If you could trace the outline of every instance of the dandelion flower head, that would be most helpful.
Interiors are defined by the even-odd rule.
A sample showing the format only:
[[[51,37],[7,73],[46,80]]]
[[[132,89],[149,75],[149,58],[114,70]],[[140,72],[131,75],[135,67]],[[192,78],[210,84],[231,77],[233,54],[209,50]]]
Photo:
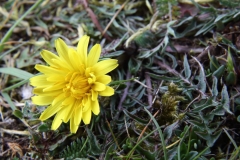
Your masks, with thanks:
[[[98,95],[103,96],[110,96],[114,94],[114,89],[107,85],[111,82],[111,77],[106,74],[115,69],[118,65],[117,60],[111,59],[103,60],[99,62],[101,52],[101,48],[100,44],[95,44],[90,50],[88,55],[88,49],[89,37],[85,35],[80,40],[76,49],[72,47],[67,46],[65,42],[60,38],[55,41],[55,45],[58,55],[44,49],[41,53],[42,58],[48,63],[48,66],[36,64],[35,68],[43,74],[30,78],[30,84],[35,87],[33,91],[35,95],[32,98],[32,102],[37,105],[46,105],[48,106],[42,114],[39,119],[43,121],[55,115],[51,128],[53,130],[58,129],[62,122],[66,123],[70,120],[70,129],[71,133],[76,133],[81,121],[88,125],[91,120],[92,112],[96,115],[100,114],[100,109],[98,99]]]

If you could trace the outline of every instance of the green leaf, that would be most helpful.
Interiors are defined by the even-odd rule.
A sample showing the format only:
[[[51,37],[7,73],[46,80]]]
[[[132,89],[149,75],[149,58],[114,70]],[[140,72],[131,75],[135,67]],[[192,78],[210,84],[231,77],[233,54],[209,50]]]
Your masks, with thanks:
[[[135,116],[135,115],[131,113],[126,110],[123,110],[123,111],[126,115],[126,116],[130,117],[134,120],[136,120],[136,121],[145,125],[148,124],[149,120],[142,119],[138,116]]]
[[[65,140],[70,136],[72,135],[70,134],[66,135],[65,135],[59,140],[55,143],[49,146],[49,150],[52,151],[53,151],[59,146],[63,143],[64,143]]]
[[[165,55],[169,57],[170,59],[171,57],[172,63],[171,68],[174,69],[178,66],[178,63],[175,56],[166,52],[165,51]]]
[[[223,105],[223,107],[225,110],[226,111],[230,114],[232,114],[233,116],[233,114],[230,110],[230,101],[227,89],[226,85],[224,85],[221,93],[221,99],[222,97],[221,101]]]
[[[240,115],[238,115],[237,120],[239,123],[240,121]]]
[[[221,134],[223,132],[220,130],[214,134],[210,134],[206,132],[198,132],[196,131],[195,133],[202,138],[207,141],[207,145],[210,147],[212,147]]]
[[[31,65],[35,65],[36,61],[35,63],[35,57],[34,59],[33,55],[28,54],[32,52],[31,50],[30,52],[30,48],[24,48],[21,52],[20,56],[16,59],[16,68],[22,68],[27,67]]]
[[[210,113],[214,115],[221,116],[223,116],[225,114],[225,110],[224,110],[222,105],[218,105],[220,106],[216,106],[218,107],[210,112]]]
[[[168,150],[168,154],[167,152],[168,156],[168,160],[173,160],[177,153],[177,147],[173,147],[175,148]]]
[[[181,139],[180,142],[178,146],[177,153],[178,151],[177,156],[178,160],[181,160],[184,155],[187,151],[187,146],[184,142],[184,141],[186,137],[189,133],[189,129],[192,127],[187,126],[186,125],[182,134],[181,132],[181,137],[180,135]]]
[[[199,157],[205,154],[210,154],[211,153],[210,148],[211,147],[207,147],[202,151],[198,154],[198,155],[193,158],[193,160],[208,160],[204,157]],[[211,160],[213,158],[209,159]]]
[[[212,75],[213,76],[214,76],[219,79],[223,74],[225,70],[225,65],[221,65],[218,69],[217,67],[217,70],[214,71]]]
[[[166,127],[163,132],[164,136],[164,139],[167,140],[171,137],[174,130],[174,129],[178,127],[178,121],[177,121],[172,124]]]
[[[230,71],[227,76],[226,79],[226,84],[229,85],[235,85],[237,80],[237,77],[235,73],[231,71]]]
[[[204,93],[205,93],[206,89],[206,84],[205,79],[206,81],[205,77],[206,77],[202,66],[201,65],[200,73],[198,79],[199,81],[198,86],[200,90]]]
[[[209,51],[208,54],[210,61],[210,68],[212,72],[216,71],[219,67],[220,66],[215,56],[211,56]]]
[[[112,154],[114,154],[116,150],[116,146],[117,145],[113,144],[111,145],[110,145],[106,152],[104,159],[105,160],[110,160],[111,157],[112,159]]]
[[[198,32],[194,35],[197,36],[201,34],[207,33],[209,31],[213,28],[215,24],[214,23],[214,19],[213,19],[208,22],[200,29],[199,28]]]
[[[186,154],[183,160],[191,160],[195,158],[196,156],[197,154],[198,156],[198,152],[196,151],[191,151],[187,154]]]
[[[194,126],[203,131],[205,130],[205,126],[204,123],[200,122],[202,121],[192,120],[188,120],[189,124],[190,123]]]
[[[212,119],[213,121],[214,115],[215,114],[210,113],[206,113],[208,114],[201,112],[199,112],[199,114],[204,123],[204,124],[209,125],[207,124],[211,123]]]
[[[227,61],[227,70],[230,72],[234,72],[234,67],[232,57],[230,50],[230,48],[228,48],[228,52]]]
[[[96,138],[96,137],[92,132],[90,129],[86,128],[87,133],[89,138],[91,150],[90,150],[92,154],[96,155],[100,155],[98,154],[102,153],[102,151],[99,145],[99,143]]]
[[[116,51],[116,48],[120,46],[128,37],[128,33],[124,34],[121,38],[122,39],[118,39],[111,42],[111,43],[104,47],[108,52],[111,51]],[[99,6],[98,8],[100,8]],[[105,58],[105,55],[104,56]]]
[[[119,51],[111,52],[113,53],[108,53],[103,56],[103,58],[107,58],[116,57],[121,55],[126,51],[120,50]]]
[[[20,110],[16,109],[15,111],[14,109],[13,116],[14,114],[17,118],[22,119],[23,118],[23,114]]]
[[[213,80],[212,89],[211,93],[213,97],[213,100],[215,100],[215,99],[218,95],[218,87],[217,89],[218,81],[218,80],[214,75]]]
[[[184,66],[184,70],[185,78],[188,79],[189,79],[191,75],[191,71],[188,61],[186,53],[184,56],[184,60],[183,64]]]
[[[151,113],[148,111],[146,107],[144,107],[145,112],[146,111],[153,121],[153,123],[157,126],[155,127],[160,128],[158,130],[161,141],[161,144],[163,148],[164,155],[164,159],[167,160],[168,159],[167,156],[167,151],[164,138],[162,131],[158,123]]]
[[[139,55],[138,53],[138,58],[141,58],[139,59],[144,58],[148,58],[156,53],[161,49],[159,48],[164,48],[161,50],[165,50],[166,45],[167,47],[168,42],[168,38],[167,35],[164,39],[164,43],[160,43],[159,45],[154,48],[150,50],[144,50],[140,51]]]
[[[38,130],[41,132],[46,132],[50,130],[50,127],[46,124],[45,123],[41,125],[38,127]]]
[[[213,97],[208,99],[207,100],[204,104],[196,105],[195,106],[193,110],[191,111],[195,112],[198,112],[210,107],[214,107],[218,105],[218,103],[217,102],[213,100]]]
[[[48,30],[48,25],[40,19],[38,17],[37,19],[33,19],[34,22],[40,27],[45,28],[43,29]]]
[[[6,92],[15,88],[17,88],[23,85],[24,84],[28,83],[29,81],[29,79],[25,79],[27,80],[23,80],[13,85],[3,89],[2,92]]]
[[[176,38],[181,38],[185,36],[191,35],[192,33],[193,32],[199,28],[201,27],[201,25],[197,25],[197,18],[195,17],[190,16],[185,19],[179,22],[178,24],[174,25],[174,28],[181,28],[185,29],[180,31],[180,32],[175,31]]]
[[[171,27],[171,25],[173,25],[176,21],[177,20],[168,22],[167,27],[167,33],[175,37],[176,37],[175,32]]]
[[[202,93],[205,93],[206,89],[206,81],[205,83],[206,78],[203,66],[202,65],[198,60],[197,58],[196,60],[196,58],[192,56],[193,59],[198,63],[199,67],[199,76],[197,77],[198,81],[198,85],[197,85],[200,91],[201,89]],[[203,94],[202,96],[204,96]]]
[[[71,144],[64,148],[62,152],[61,151],[59,157],[62,158],[64,158],[64,160],[71,160],[75,159],[79,157],[84,158],[88,157],[89,154],[90,156],[90,150],[88,138],[86,139],[84,137],[78,138],[72,142],[71,143]],[[59,152],[56,153],[59,154]]]
[[[10,67],[8,68],[0,68],[0,72],[6,74],[12,75],[20,78],[25,80],[29,79],[34,76],[34,75],[30,73],[20,69]]]
[[[151,153],[151,152],[144,149],[139,145],[136,147],[136,151],[140,153],[139,154],[143,155],[147,160],[155,160],[156,158],[156,153]]]
[[[10,106],[13,111],[17,109],[15,105],[12,101],[12,100],[9,95],[9,94],[5,92],[1,92],[2,95],[7,102]]]
[[[142,48],[150,48],[148,49],[153,48],[151,47],[156,45],[154,43],[156,42],[155,37],[152,31],[148,30],[147,30],[145,31],[144,31],[140,34],[135,37],[134,40],[137,45],[138,46]]]

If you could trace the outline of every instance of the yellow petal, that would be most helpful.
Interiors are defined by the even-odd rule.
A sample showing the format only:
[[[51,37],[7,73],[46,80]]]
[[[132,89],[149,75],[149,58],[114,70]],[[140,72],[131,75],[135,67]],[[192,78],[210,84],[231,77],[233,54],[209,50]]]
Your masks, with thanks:
[[[30,84],[33,86],[39,86],[37,87],[42,86],[48,86],[49,84],[47,80],[46,81],[47,77],[48,76],[42,75],[37,75],[39,76],[35,76],[31,78],[30,79]]]
[[[81,102],[82,101],[77,101],[75,105],[74,118],[74,125],[77,126],[79,125],[82,119],[82,107],[83,109]]]
[[[52,105],[62,105],[62,103],[65,98],[65,94],[63,93],[61,94],[56,97],[55,98],[52,103]]]
[[[35,66],[35,70],[36,69],[41,72],[48,75],[57,74],[61,74],[59,75],[63,74],[64,76],[64,74],[65,73],[60,70],[50,67],[42,65],[36,64]]]
[[[55,105],[50,105],[49,108],[48,106],[46,110],[45,108],[45,110],[41,115],[39,118],[42,122],[43,121],[49,118],[59,111],[61,108],[61,106]]]
[[[60,82],[53,85],[49,85],[51,86],[47,87],[44,89],[42,90],[45,92],[49,91],[62,90],[65,86],[66,85],[65,82]]]
[[[87,67],[91,67],[97,63],[99,59],[101,52],[101,48],[100,44],[95,44],[91,49],[88,55],[87,60]]]
[[[36,87],[38,88],[34,88],[33,91],[34,94],[42,96],[50,96],[55,97],[62,93],[62,91],[60,90],[52,91],[48,92],[44,92],[43,89],[44,88]]]
[[[81,102],[81,104],[84,106],[87,102],[88,104],[88,96],[84,96]]]
[[[99,92],[98,91],[99,95],[104,96],[110,96],[114,94],[114,89],[112,87],[106,86],[106,89],[103,91]]]
[[[92,96],[92,101],[96,101],[98,96],[98,92],[97,92],[93,90],[91,90]]]
[[[65,60],[65,61],[69,63],[70,62],[68,56],[68,47],[64,41],[61,39],[59,38],[55,40],[55,45],[57,52],[61,58]]]
[[[74,115],[71,117],[70,122],[70,132],[72,133],[76,133],[78,129],[78,125],[77,127],[74,123],[75,118],[76,118],[75,114],[73,112]]]
[[[58,129],[61,124],[63,120],[63,117],[65,113],[65,110],[62,108],[61,110],[57,112],[56,117],[55,115],[54,119],[52,123],[51,130],[55,130]]]
[[[77,52],[80,56],[81,57],[80,60],[81,58],[81,63],[85,65],[86,68],[87,64],[87,52],[89,40],[89,37],[85,35],[82,37],[81,38],[77,46]]]
[[[83,107],[82,112],[85,112],[91,108],[91,99],[89,95],[88,97],[84,97],[83,101],[82,102]]]
[[[32,102],[37,105],[47,105],[51,104],[54,98],[49,96],[36,96],[32,97]]]
[[[73,111],[74,103],[66,106],[63,106],[63,108],[64,112],[63,110],[64,113],[62,117],[63,122],[67,123],[72,115],[73,113]]]
[[[76,103],[75,102],[75,98],[74,98],[70,96],[70,97],[65,98],[65,99],[62,103],[62,105],[68,105]]]
[[[99,62],[92,67],[92,69],[94,72],[95,76],[98,76],[103,75],[113,70],[118,66],[117,62],[118,61],[114,59],[110,59],[108,60],[104,60],[100,62]]]
[[[86,125],[90,123],[91,119],[91,109],[90,107],[87,111],[82,114],[82,119],[83,121]]]
[[[56,75],[52,74],[54,75],[49,75],[47,79],[48,82],[55,82],[64,81],[65,79],[65,75],[58,74]]]
[[[69,62],[67,62],[63,59],[52,59],[53,63],[55,63],[56,68],[60,69],[65,72],[71,71],[73,69],[71,65],[70,66]]]
[[[80,63],[81,65],[81,58],[80,56],[75,49],[71,48],[70,47],[68,51],[69,53],[69,59],[71,63],[73,69],[76,70],[80,71],[80,74],[83,74],[84,73],[82,69]]]
[[[51,52],[46,50],[44,50],[40,53],[42,57],[49,65],[53,66],[57,66],[55,64],[57,63],[54,63],[53,59],[59,59],[59,57]]]
[[[96,91],[102,91],[106,89],[106,85],[98,82],[95,82],[92,87],[93,90]]]
[[[92,112],[96,115],[98,115],[100,113],[100,109],[99,104],[97,99],[96,101],[92,101]]]
[[[111,82],[111,76],[107,75],[103,75],[99,76],[95,79],[98,79],[95,81],[105,84],[107,84]]]

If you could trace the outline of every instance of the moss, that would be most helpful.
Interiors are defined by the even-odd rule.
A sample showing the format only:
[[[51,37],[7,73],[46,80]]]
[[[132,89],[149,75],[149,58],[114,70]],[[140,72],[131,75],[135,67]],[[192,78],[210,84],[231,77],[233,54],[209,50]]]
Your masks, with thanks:
[[[159,116],[157,116],[157,118],[159,122],[160,125],[162,125],[170,123],[170,124],[174,122],[177,119],[179,119],[179,115],[178,110],[179,106],[179,102],[183,101],[186,99],[182,96],[180,96],[182,89],[180,88],[175,84],[174,83],[170,83],[168,87],[168,91],[162,95],[161,99],[155,102],[154,107],[161,110]]]

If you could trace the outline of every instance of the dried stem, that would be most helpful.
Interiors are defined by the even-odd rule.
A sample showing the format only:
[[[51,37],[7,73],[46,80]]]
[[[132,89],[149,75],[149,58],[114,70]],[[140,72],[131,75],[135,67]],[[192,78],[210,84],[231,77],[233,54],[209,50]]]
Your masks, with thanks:
[[[118,108],[119,111],[123,110],[122,104],[126,98],[127,96],[130,85],[130,82],[127,82],[126,85],[126,89],[125,87],[124,92],[121,98],[119,103]],[[131,75],[130,71],[128,71],[127,74],[126,79],[130,79]]]
[[[84,0],[80,1],[83,5],[85,9],[88,13],[92,21],[97,28],[101,33],[107,40],[112,41],[112,39],[107,35],[102,32],[104,32],[99,22],[97,17],[94,12],[93,12],[91,8],[88,7],[88,3],[87,0]]]
[[[148,100],[149,107],[153,106],[152,105],[153,97],[152,92],[150,88],[152,88],[151,80],[149,74],[145,73],[146,85],[148,86],[147,90]]]
[[[106,32],[110,26],[116,18],[117,16],[120,12],[125,6],[129,1],[130,0],[128,0],[123,4],[122,5],[112,18],[111,20],[106,27],[102,33],[102,35],[105,35]]]

